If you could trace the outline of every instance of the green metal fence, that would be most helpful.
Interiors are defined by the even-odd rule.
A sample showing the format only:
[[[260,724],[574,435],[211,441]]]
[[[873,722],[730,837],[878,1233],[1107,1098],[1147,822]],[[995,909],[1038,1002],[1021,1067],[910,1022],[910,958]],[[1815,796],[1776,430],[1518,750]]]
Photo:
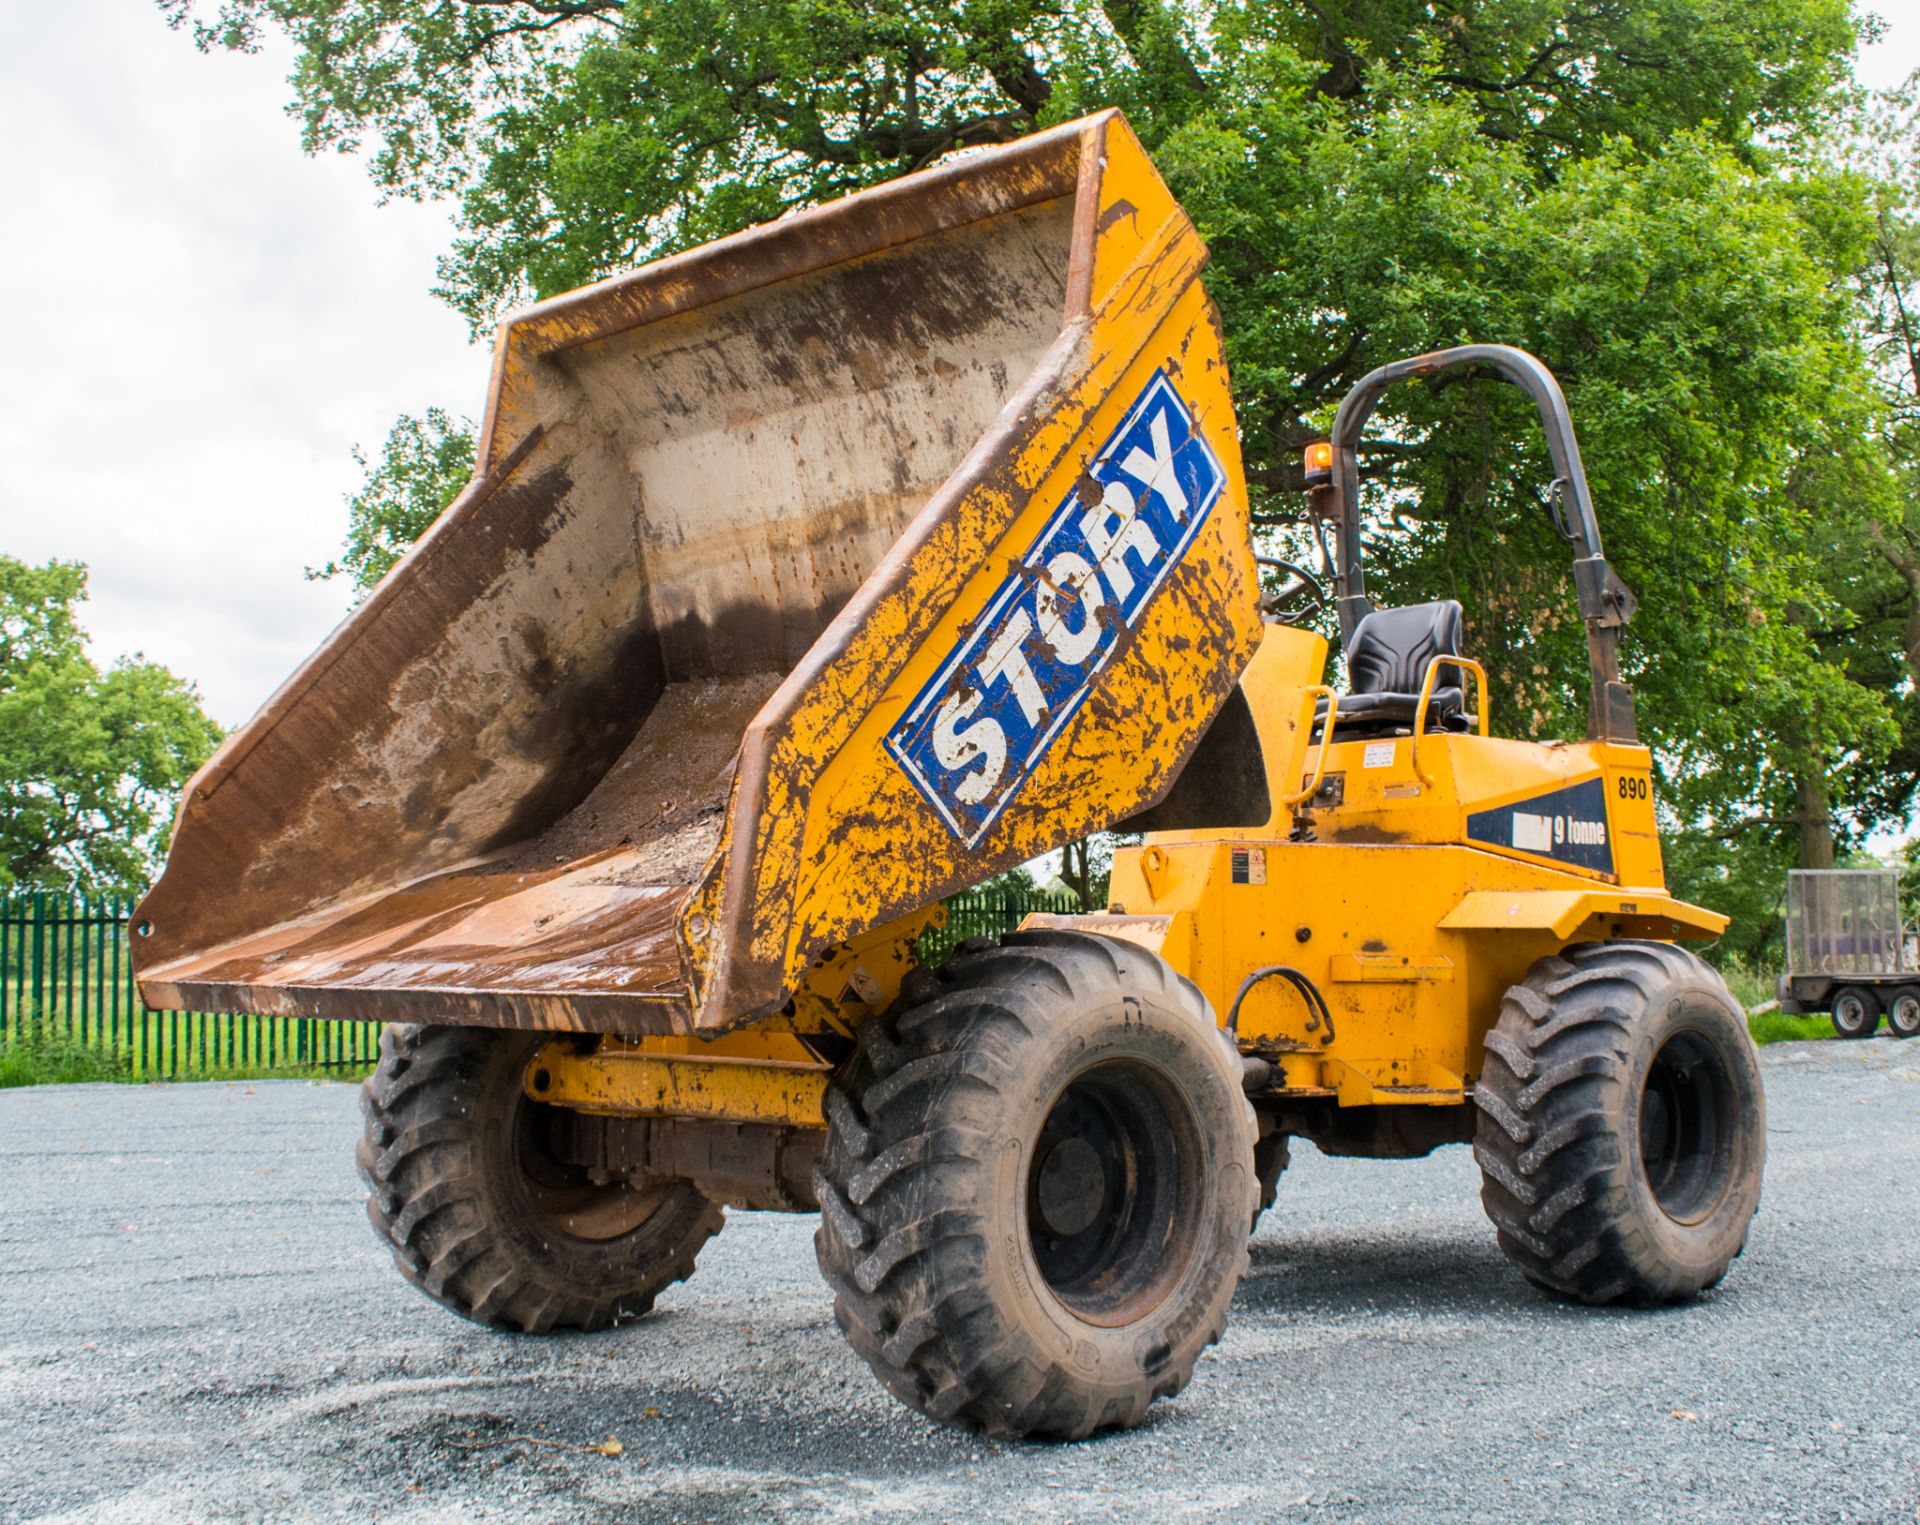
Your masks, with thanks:
[[[223,1013],[155,1012],[144,1007],[133,981],[127,929],[133,898],[33,893],[0,898],[0,1043],[53,1043],[79,1045],[103,1055],[132,1079],[182,1078],[240,1072],[351,1070],[369,1066],[376,1056],[379,1023],[267,1018]]]
[[[237,1073],[365,1069],[376,1059],[380,1023],[256,1017],[244,1014],[159,1012],[146,1009],[133,982],[127,925],[134,899],[32,893],[0,899],[0,1044],[47,1042],[78,1045],[104,1055],[123,1073],[135,1079],[188,1078]],[[946,924],[923,935],[918,952],[925,961],[942,960],[964,939],[1012,931],[1030,911],[1075,911],[1079,902],[1069,893],[994,889],[968,892],[949,898]]]
[[[1081,908],[1073,893],[998,887],[964,892],[945,901],[948,914],[945,926],[929,930],[919,941],[917,951],[923,963],[937,963],[945,959],[957,944],[969,938],[998,935],[1016,928],[1027,914],[1035,912],[1073,913]]]

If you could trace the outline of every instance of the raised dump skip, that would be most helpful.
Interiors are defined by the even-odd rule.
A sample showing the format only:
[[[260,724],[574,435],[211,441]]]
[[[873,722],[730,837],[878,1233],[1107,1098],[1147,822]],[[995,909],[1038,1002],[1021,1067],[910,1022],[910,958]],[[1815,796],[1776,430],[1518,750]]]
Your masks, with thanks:
[[[502,329],[481,474],[418,547],[192,783],[163,877],[136,916],[142,987],[155,1005],[641,1032],[723,1026],[773,1009],[821,950],[1160,797],[1246,662],[1257,618],[1225,373],[1197,272],[1203,251],[1118,116],[1108,115],[960,161],[532,308]],[[1054,686],[1045,720],[992,755],[959,666],[948,697],[925,682],[1011,594],[1015,569],[1091,566],[1058,558],[1105,482],[1097,452],[1129,420],[1161,486],[1116,472],[1128,514],[1090,524],[1113,559],[1032,611],[1001,678],[1038,673]],[[898,738],[915,698],[947,730],[925,742],[959,770],[944,784]],[[997,766],[990,824],[943,799]],[[1188,520],[1151,519],[1181,498],[1174,474],[1211,496]],[[1099,618],[1110,638],[1062,637]]]

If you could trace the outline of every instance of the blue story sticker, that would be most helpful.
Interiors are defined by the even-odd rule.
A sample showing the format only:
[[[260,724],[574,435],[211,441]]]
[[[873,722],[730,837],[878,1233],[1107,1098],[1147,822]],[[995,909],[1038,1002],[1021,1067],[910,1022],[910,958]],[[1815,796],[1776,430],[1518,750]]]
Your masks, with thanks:
[[[954,834],[972,848],[1003,812],[1090,692],[1095,679],[1181,558],[1225,488],[1225,470],[1163,370],[1157,372],[1017,565],[885,738],[888,751]],[[1089,483],[1101,496],[1088,503]]]

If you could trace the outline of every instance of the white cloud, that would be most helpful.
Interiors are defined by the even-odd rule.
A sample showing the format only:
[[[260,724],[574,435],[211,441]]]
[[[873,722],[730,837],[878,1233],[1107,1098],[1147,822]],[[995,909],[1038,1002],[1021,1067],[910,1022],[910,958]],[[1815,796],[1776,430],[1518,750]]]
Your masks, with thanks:
[[[1855,9],[1874,13],[1884,25],[1881,41],[1862,50],[1855,69],[1860,80],[1871,88],[1886,89],[1899,85],[1920,66],[1920,0],[1879,0]]]
[[[450,229],[443,208],[378,205],[358,163],[300,153],[297,124],[283,114],[289,54],[203,56],[139,0],[67,0],[11,16],[0,71],[0,139],[13,150],[0,215],[0,282],[8,312],[0,377],[0,550],[35,561],[52,556],[88,561],[93,571],[86,620],[102,659],[138,649],[200,683],[211,711],[227,725],[242,721],[320,640],[346,607],[343,585],[306,583],[301,573],[338,549],[346,495],[359,481],[350,446],[377,446],[395,415],[437,403],[476,414],[489,370],[486,349],[468,345],[463,323],[427,292]]]

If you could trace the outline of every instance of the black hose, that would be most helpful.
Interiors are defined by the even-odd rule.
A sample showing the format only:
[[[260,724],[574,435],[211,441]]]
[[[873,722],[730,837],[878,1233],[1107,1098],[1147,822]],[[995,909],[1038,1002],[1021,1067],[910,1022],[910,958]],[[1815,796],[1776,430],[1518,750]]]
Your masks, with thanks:
[[[1330,1009],[1311,979],[1295,967],[1275,964],[1256,969],[1244,979],[1231,1005],[1226,1025],[1227,1031],[1238,1041],[1238,1016],[1245,997],[1255,985],[1266,979],[1275,977],[1284,979],[1298,991],[1323,1029],[1322,1044],[1334,1042],[1335,1031]]]

